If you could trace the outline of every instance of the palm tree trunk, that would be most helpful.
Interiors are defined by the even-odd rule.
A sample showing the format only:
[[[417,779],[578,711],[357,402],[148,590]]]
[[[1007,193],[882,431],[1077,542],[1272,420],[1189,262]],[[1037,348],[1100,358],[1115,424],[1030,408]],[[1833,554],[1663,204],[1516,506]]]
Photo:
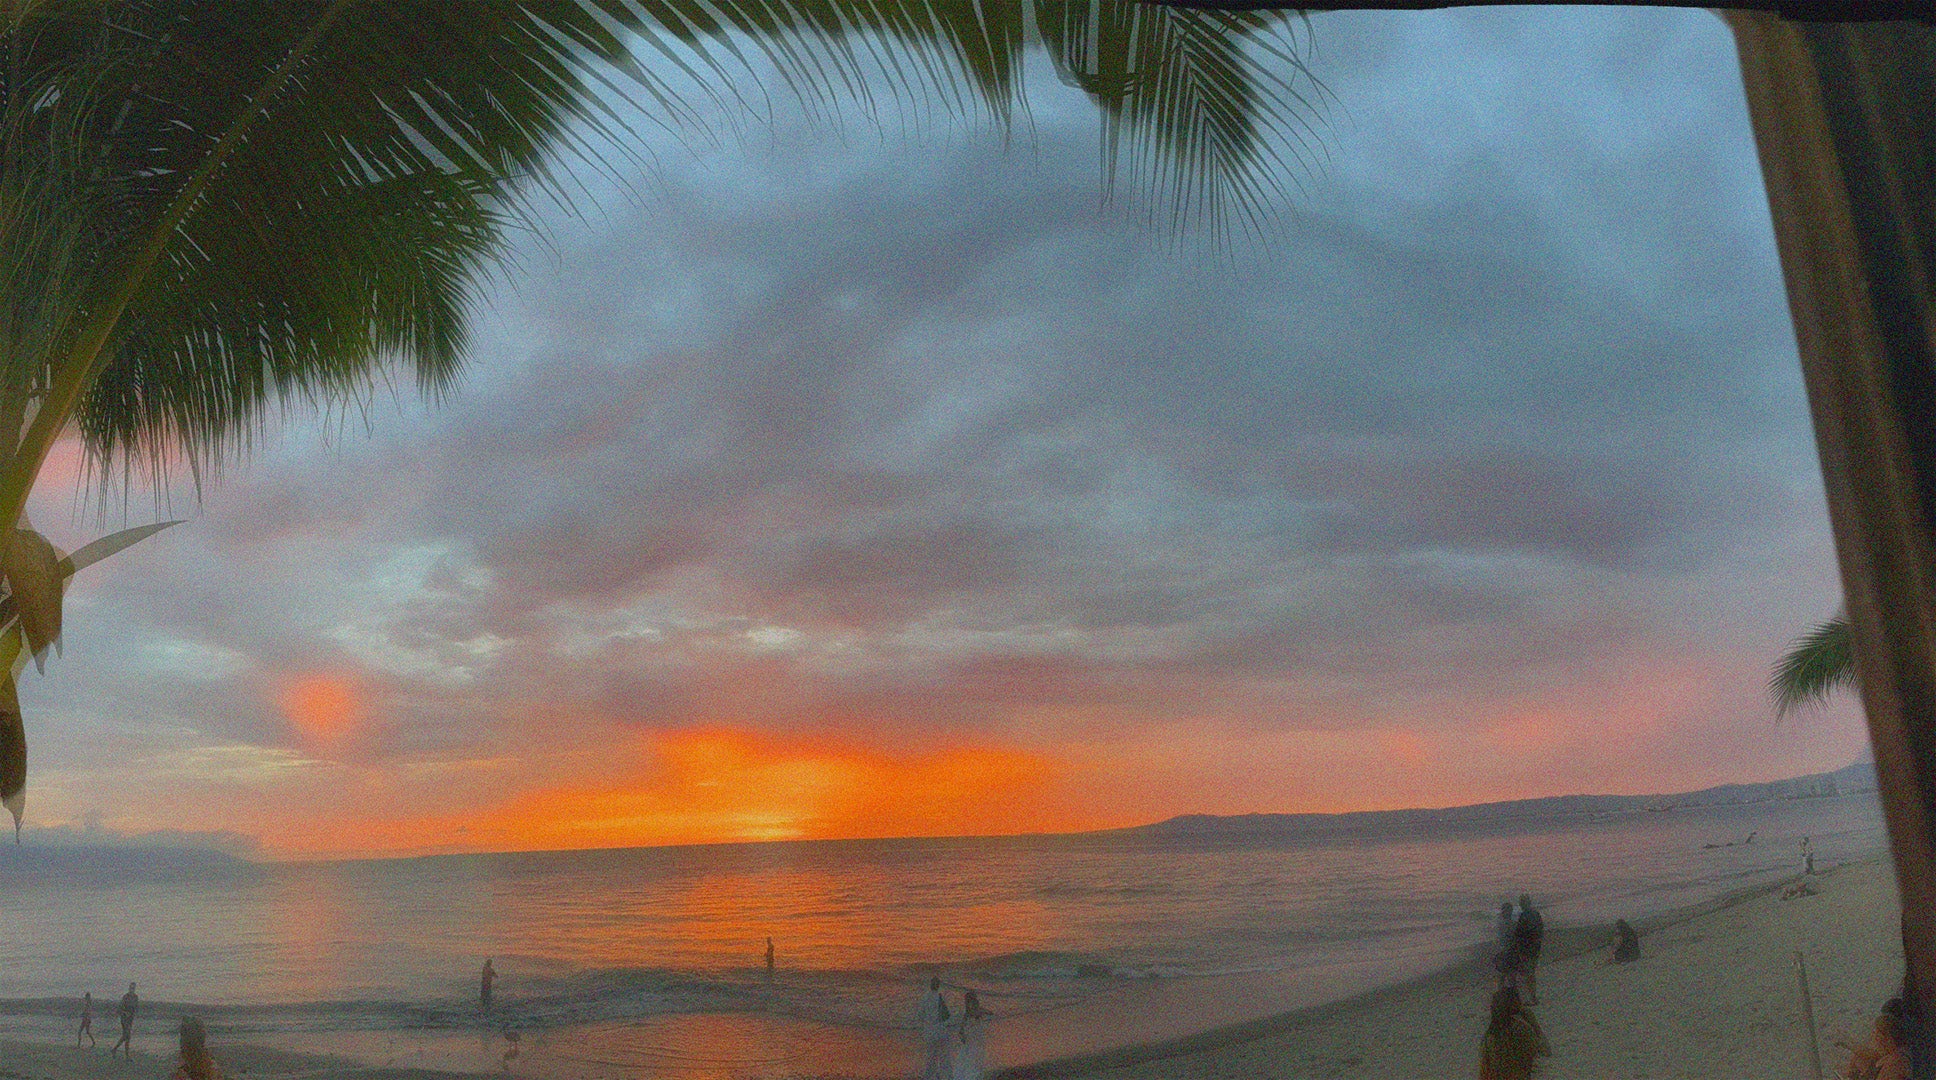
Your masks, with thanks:
[[[1902,900],[1904,953],[1924,1017],[1936,1019],[1936,688],[1936,383],[1936,59],[1936,27],[1897,23],[1791,23],[1763,13],[1729,12],[1723,15],[1735,33],[1816,431],[1865,706]],[[1928,1044],[1918,1047],[1919,1077],[1932,1059]]]

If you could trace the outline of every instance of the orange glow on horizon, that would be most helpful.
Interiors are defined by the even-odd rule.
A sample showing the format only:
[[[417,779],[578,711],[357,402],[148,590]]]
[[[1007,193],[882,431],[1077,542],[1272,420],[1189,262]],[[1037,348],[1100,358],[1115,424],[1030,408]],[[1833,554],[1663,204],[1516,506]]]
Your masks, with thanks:
[[[264,833],[273,854],[288,857],[469,851],[567,849],[812,839],[850,839],[1068,831],[1095,826],[1071,814],[1057,797],[1061,763],[1038,753],[983,744],[905,756],[832,739],[782,738],[721,727],[640,736],[613,755],[632,758],[617,780],[600,783],[567,782],[538,786],[479,811],[410,818],[296,823]],[[334,706],[340,699],[318,687],[302,705]]]
[[[290,726],[275,745],[171,758],[161,774],[117,772],[113,783],[139,811],[112,823],[127,832],[166,828],[239,829],[272,858],[302,859],[776,841],[1065,833],[1154,823],[1178,814],[1325,813],[1452,806],[1574,793],[1635,794],[1690,790],[1736,779],[1722,764],[1697,760],[1678,770],[1608,771],[1700,707],[1703,682],[1680,672],[1659,681],[1630,680],[1591,709],[1575,703],[1586,692],[1535,696],[1428,717],[1380,716],[1361,723],[1229,720],[1215,713],[1158,719],[1100,709],[1079,719],[1094,728],[1057,738],[1056,724],[1026,723],[935,743],[934,729],[830,712],[804,730],[773,732],[735,718],[761,713],[761,701],[715,700],[696,703],[689,726],[655,730],[533,701],[499,722],[491,740],[467,729],[446,743],[402,739],[376,684],[340,668],[288,673],[265,689]]]

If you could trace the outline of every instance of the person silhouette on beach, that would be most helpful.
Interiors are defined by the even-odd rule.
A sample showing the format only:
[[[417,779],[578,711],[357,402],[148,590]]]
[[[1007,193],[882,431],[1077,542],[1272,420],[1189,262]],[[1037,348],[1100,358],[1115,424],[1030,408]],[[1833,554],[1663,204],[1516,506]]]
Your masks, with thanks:
[[[221,1072],[207,1049],[207,1037],[206,1028],[198,1017],[190,1015],[182,1017],[179,1038],[180,1042],[179,1063],[170,1080],[221,1080]]]
[[[1519,898],[1519,914],[1514,926],[1514,952],[1518,953],[1523,965],[1523,975],[1526,992],[1525,1004],[1537,1005],[1536,978],[1536,968],[1538,957],[1543,945],[1543,918],[1532,905],[1528,894],[1522,894]]]
[[[1636,932],[1624,919],[1616,920],[1615,928],[1618,939],[1613,949],[1612,960],[1616,963],[1627,963],[1639,959],[1640,948]]]
[[[90,1047],[94,1047],[98,1045],[92,1032],[93,1004],[90,992],[84,992],[80,1022],[77,1032],[76,1045],[78,1049],[83,1034],[88,1040]]]
[[[1512,989],[1523,998],[1526,980],[1526,971],[1524,955],[1515,948],[1510,947],[1494,955],[1493,964],[1496,976],[1495,990]]]
[[[775,971],[775,949],[773,940],[770,936],[765,939],[765,981],[769,984],[773,982]]]
[[[493,985],[497,977],[491,958],[487,958],[482,968],[480,984],[480,1011],[487,1014],[492,1010]]]
[[[1551,1047],[1533,1015],[1522,1006],[1518,993],[1510,987],[1502,987],[1491,996],[1490,1021],[1482,1040],[1479,1080],[1530,1080],[1539,1057],[1552,1056]]]
[[[131,1044],[132,1030],[139,1004],[135,983],[131,981],[127,991],[120,1000],[118,1014],[121,1026],[121,1037],[111,1049],[111,1057],[116,1049],[123,1049],[127,1057],[131,1058]]]
[[[981,1008],[976,990],[969,990],[964,993],[963,1012],[958,1031],[958,1042],[953,1061],[953,1080],[982,1080],[986,1067],[986,1031],[988,1014]]]
[[[951,1015],[938,978],[931,978],[928,992],[923,997],[917,1017],[924,1050],[924,1062],[920,1080],[950,1080],[951,1056],[949,1019]]]

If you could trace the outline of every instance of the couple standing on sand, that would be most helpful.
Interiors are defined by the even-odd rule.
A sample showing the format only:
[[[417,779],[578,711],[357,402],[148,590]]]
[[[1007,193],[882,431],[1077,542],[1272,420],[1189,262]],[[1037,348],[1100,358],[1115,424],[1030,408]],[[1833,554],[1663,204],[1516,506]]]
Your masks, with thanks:
[[[122,1032],[121,1037],[111,1048],[111,1056],[118,1050],[123,1050],[131,1057],[131,1042],[133,1026],[139,1002],[135,983],[130,982],[127,992],[121,998],[118,1011]],[[94,1003],[90,992],[85,992],[82,1005],[82,1013],[75,1044],[79,1048],[81,1036],[85,1035],[91,1047],[97,1045],[92,1029]]]
[[[1493,962],[1499,981],[1490,1003],[1490,1018],[1481,1046],[1480,1080],[1529,1080],[1539,1057],[1551,1056],[1552,1049],[1533,1014],[1524,1006],[1536,1003],[1536,963],[1543,944],[1543,919],[1525,894],[1521,894],[1516,915],[1512,903],[1502,903],[1497,922],[1497,941],[1500,950]]]
[[[1502,903],[1497,920],[1497,942],[1500,950],[1493,962],[1502,986],[1510,986],[1520,991],[1526,1004],[1537,1005],[1536,978],[1536,964],[1543,945],[1543,917],[1532,907],[1528,894],[1521,894],[1516,916],[1512,903]]]
[[[973,990],[965,991],[960,1019],[953,1019],[938,978],[931,978],[928,992],[922,1000],[918,1018],[925,1054],[921,1080],[982,1080],[986,1066],[986,1023],[989,1015],[980,1007],[977,993]]]

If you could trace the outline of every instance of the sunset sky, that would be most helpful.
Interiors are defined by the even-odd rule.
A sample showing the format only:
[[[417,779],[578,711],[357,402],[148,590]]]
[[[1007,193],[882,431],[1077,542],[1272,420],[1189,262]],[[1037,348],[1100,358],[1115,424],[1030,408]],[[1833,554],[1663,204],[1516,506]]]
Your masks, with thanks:
[[[653,135],[656,172],[587,179],[578,217],[560,213],[485,290],[469,374],[439,408],[402,391],[342,416],[293,418],[205,491],[175,488],[176,528],[78,575],[70,592],[64,655],[21,683],[31,748],[27,838],[212,833],[268,857],[1078,829],[1149,822],[1182,812],[1324,811],[1450,804],[1576,792],[1662,792],[1838,768],[1865,750],[1851,703],[1777,721],[1763,685],[1786,642],[1839,602],[1819,476],[1734,50],[1719,20],[1701,11],[1548,8],[1314,15],[1311,67],[1330,89],[1325,148],[1272,240],[1217,250],[1100,204],[1095,110],[1034,58],[1028,120],[1009,138],[973,119],[909,129],[787,119],[709,140]],[[75,495],[72,450],[52,461],[29,513],[65,549],[124,523]],[[135,491],[125,522],[154,520],[151,499]]]

